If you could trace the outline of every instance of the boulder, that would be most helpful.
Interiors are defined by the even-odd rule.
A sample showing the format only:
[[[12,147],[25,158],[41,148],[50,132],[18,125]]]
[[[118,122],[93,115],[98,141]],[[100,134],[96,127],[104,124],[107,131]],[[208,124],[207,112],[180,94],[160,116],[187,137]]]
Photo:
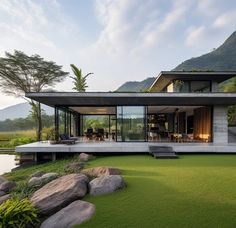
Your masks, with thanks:
[[[57,227],[64,228],[73,227],[74,225],[78,225],[85,221],[90,219],[93,215],[95,212],[95,207],[93,204],[83,201],[77,200],[72,203],[47,219],[41,224],[41,228],[59,228]]]
[[[58,210],[72,202],[84,196],[87,192],[88,177],[86,175],[82,174],[69,174],[56,179],[43,186],[43,187],[36,191],[31,198],[31,202],[39,209],[40,213],[45,215],[50,214]]]
[[[91,168],[83,170],[82,173],[83,173],[88,176],[91,177],[98,177],[102,175],[120,175],[121,173],[120,169],[111,167],[94,167],[96,168]]]
[[[79,158],[80,161],[85,162],[86,162],[93,159],[93,155],[88,154],[84,153],[80,153]]]
[[[47,182],[48,183],[50,181],[59,177],[59,174],[57,173],[50,172],[52,173],[47,173],[42,176],[41,179],[44,181],[42,182]]]
[[[33,178],[31,177],[40,177],[44,175],[46,173],[42,171],[38,171],[34,173],[29,177]]]
[[[6,181],[8,181],[2,176],[0,176],[0,184],[1,184]]]
[[[5,195],[7,194],[3,191],[0,191],[0,197],[4,195]]]
[[[70,164],[66,165],[65,170],[65,172],[73,173],[77,173],[79,172],[84,168],[85,164],[84,162],[71,162],[73,163],[68,163]]]
[[[121,189],[125,187],[125,183],[121,175],[107,175],[109,176],[104,175],[90,181],[89,185],[90,195],[96,196],[94,195],[100,195],[113,192],[119,189]]]
[[[34,177],[30,178],[30,180],[28,182],[28,186],[30,187],[34,187],[41,186],[42,185],[41,178],[39,177]]]
[[[9,199],[10,199],[10,194],[6,194],[8,195],[1,196],[0,199],[0,205]]]
[[[3,182],[0,186],[0,191],[2,191],[8,193],[14,188],[16,187],[16,183],[12,181],[7,181]]]
[[[40,177],[32,177],[28,182],[28,186],[31,187],[39,187],[46,184],[55,179],[58,178],[59,175],[56,173],[47,173],[45,174]]]

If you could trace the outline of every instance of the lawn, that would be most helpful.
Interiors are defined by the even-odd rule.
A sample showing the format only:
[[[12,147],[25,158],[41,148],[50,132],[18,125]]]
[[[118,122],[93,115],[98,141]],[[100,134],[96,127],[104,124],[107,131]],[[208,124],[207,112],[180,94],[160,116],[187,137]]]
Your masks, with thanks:
[[[230,155],[186,155],[177,160],[156,160],[149,156],[131,156],[109,157],[98,159],[92,162],[91,166],[109,165],[121,168],[127,184],[127,189],[113,194],[96,197],[85,197],[86,200],[96,205],[96,215],[88,222],[83,224],[81,227],[180,227],[236,227],[236,156]]]
[[[104,227],[108,228],[121,227],[223,227],[236,227],[236,155],[181,155],[180,159],[172,160],[157,160],[147,155],[135,155],[133,156],[114,156],[100,157],[90,162],[87,167],[102,166],[106,165],[120,168],[127,184],[127,188],[112,194],[94,197],[86,196],[83,200],[96,204],[96,215],[89,221],[84,223],[79,227]],[[62,172],[64,166],[70,160],[64,160],[32,167],[27,169],[18,171],[7,175],[10,179],[21,181],[34,171],[39,170],[55,171]]]

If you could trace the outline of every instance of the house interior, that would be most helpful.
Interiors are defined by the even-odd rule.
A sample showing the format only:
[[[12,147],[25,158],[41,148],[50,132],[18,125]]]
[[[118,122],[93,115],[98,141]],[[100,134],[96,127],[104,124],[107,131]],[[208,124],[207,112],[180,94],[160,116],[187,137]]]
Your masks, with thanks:
[[[130,142],[212,142],[212,106],[118,106],[106,107],[96,106],[87,107],[73,106],[75,107],[58,108],[58,118],[57,123],[59,135],[62,134],[67,134],[72,137],[75,136],[84,141],[96,142],[103,141]]]

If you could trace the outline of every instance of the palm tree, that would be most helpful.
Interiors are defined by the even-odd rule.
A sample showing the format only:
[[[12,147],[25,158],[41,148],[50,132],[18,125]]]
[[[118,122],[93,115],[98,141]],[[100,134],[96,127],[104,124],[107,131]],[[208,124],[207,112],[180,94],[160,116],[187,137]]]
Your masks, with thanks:
[[[94,73],[89,73],[84,76],[83,77],[82,71],[83,70],[78,68],[73,64],[70,65],[75,76],[76,77],[70,77],[73,79],[73,83],[74,85],[73,90],[75,90],[79,92],[85,92],[87,87],[88,87],[87,84],[86,80],[89,75],[93,74]]]

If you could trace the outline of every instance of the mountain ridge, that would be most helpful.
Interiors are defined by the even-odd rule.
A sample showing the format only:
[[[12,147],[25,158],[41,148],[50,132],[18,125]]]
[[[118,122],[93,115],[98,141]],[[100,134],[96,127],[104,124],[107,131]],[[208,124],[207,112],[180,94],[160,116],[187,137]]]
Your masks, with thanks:
[[[141,81],[128,81],[121,85],[115,92],[141,92],[147,90],[152,84],[156,78],[157,77],[149,77]]]
[[[236,71],[236,31],[234,31],[220,46],[211,52],[204,54],[200,56],[191,58],[183,62],[174,68],[172,71]],[[148,90],[147,86],[143,86],[143,82],[149,79],[153,79],[152,83],[156,78],[152,76],[151,78],[147,78],[140,82],[134,81],[130,81],[126,82],[119,87],[115,92],[138,92]]]
[[[30,113],[31,107],[28,102],[25,102],[10,106],[9,106],[0,110],[0,121],[3,121],[7,119],[11,119],[22,118],[26,118]],[[51,107],[44,105],[42,105],[42,109],[49,115],[53,115],[54,113],[53,109]]]

